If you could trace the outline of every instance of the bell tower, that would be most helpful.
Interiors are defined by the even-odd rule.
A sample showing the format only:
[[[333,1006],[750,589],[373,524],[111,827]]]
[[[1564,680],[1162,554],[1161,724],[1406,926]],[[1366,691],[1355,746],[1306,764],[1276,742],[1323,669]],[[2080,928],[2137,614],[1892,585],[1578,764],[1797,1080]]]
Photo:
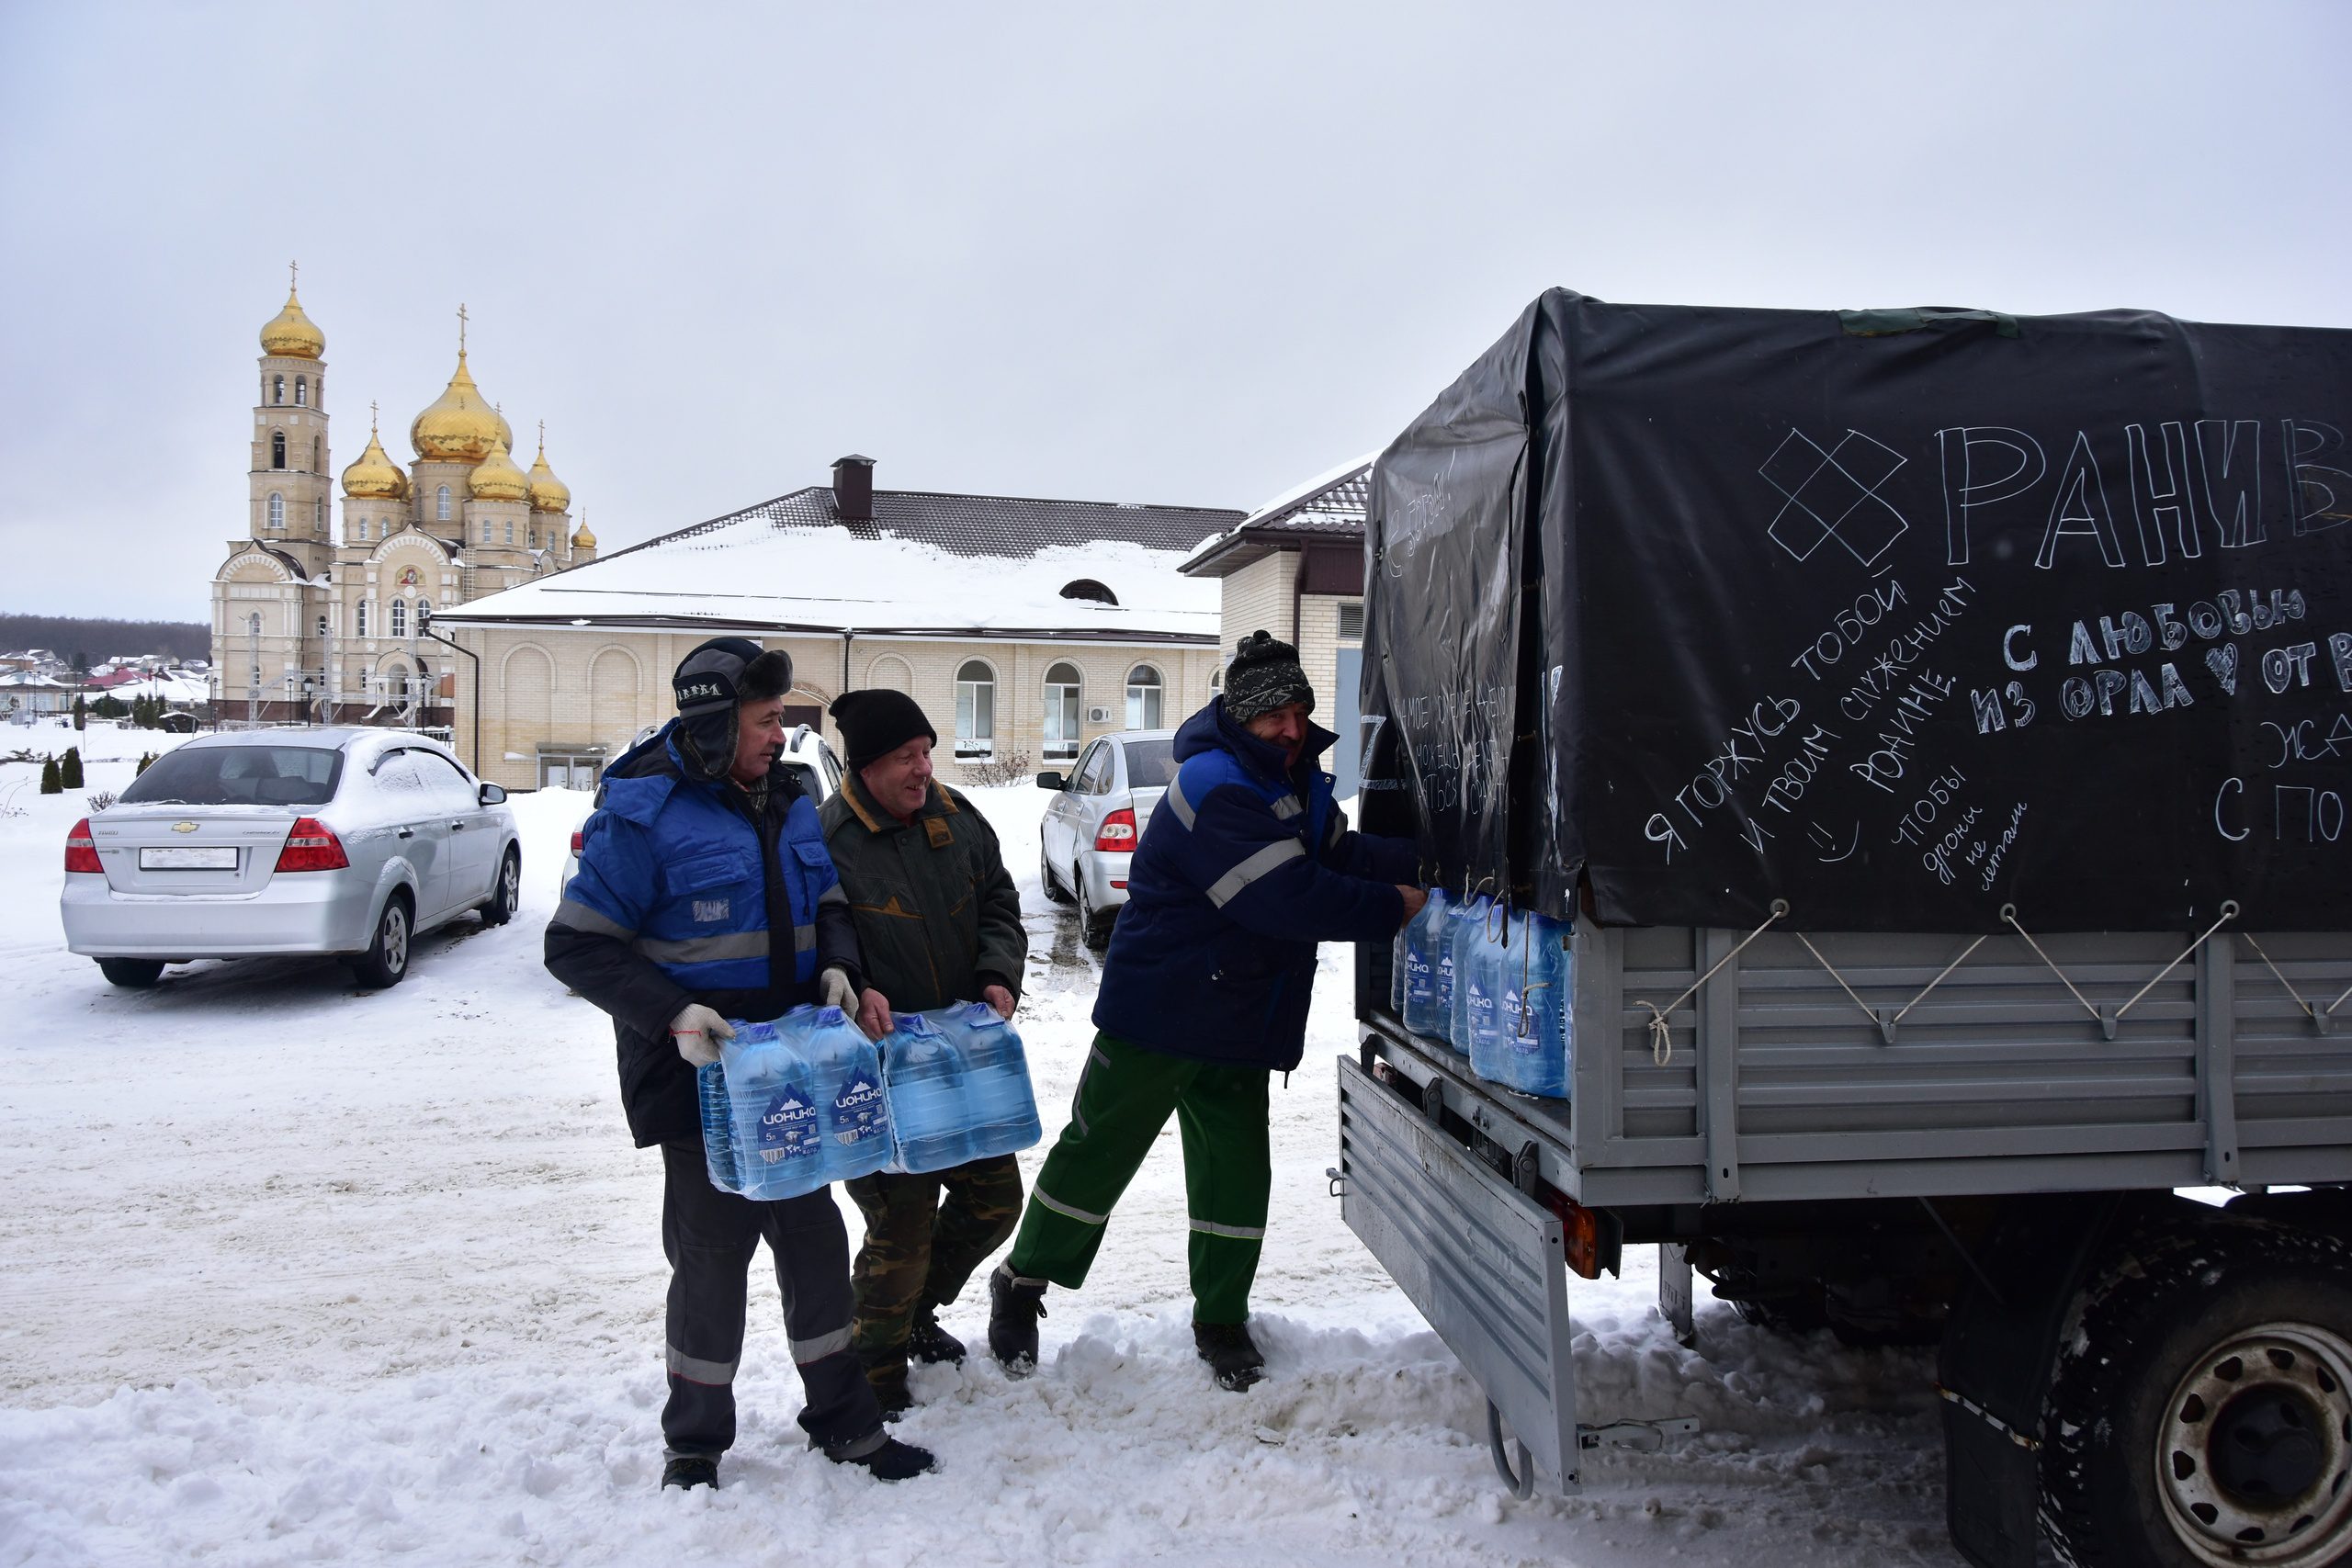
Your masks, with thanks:
[[[287,305],[260,332],[259,389],[252,429],[249,538],[294,557],[306,578],[317,578],[333,560],[331,463],[324,392],[323,333],[303,311],[291,277]]]

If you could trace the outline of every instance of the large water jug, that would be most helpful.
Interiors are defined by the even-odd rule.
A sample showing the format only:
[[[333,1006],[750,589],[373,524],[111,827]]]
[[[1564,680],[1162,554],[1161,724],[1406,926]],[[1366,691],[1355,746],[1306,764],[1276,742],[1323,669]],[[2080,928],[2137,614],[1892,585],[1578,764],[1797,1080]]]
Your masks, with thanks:
[[[732,1104],[727,1088],[723,1065],[714,1062],[699,1066],[696,1070],[696,1085],[708,1176],[714,1186],[728,1192],[741,1192],[744,1179],[734,1143]]]
[[[827,1180],[847,1180],[882,1169],[892,1156],[892,1141],[888,1102],[884,1091],[880,1055],[874,1043],[836,1007],[797,1009],[780,1022],[785,1030],[800,1029],[802,1046],[812,1063],[824,1133]]]
[[[1567,926],[1539,915],[1514,915],[1498,958],[1501,990],[1501,1028],[1473,1055],[1473,1069],[1481,1076],[1529,1095],[1567,1099],[1572,1064],[1572,954],[1566,944]]]
[[[1503,958],[1509,915],[1505,906],[1482,899],[1480,915],[1461,937],[1456,949],[1455,993],[1457,998],[1455,1047],[1475,1061],[1481,1048],[1490,1049],[1500,1037],[1502,1024]]]
[[[1441,887],[1427,890],[1427,901],[1420,911],[1406,924],[1399,935],[1397,969],[1403,987],[1398,1013],[1409,1031],[1442,1040],[1450,1025],[1450,995],[1440,989],[1444,942],[1451,930],[1446,919],[1454,903]]]
[[[987,1003],[957,1004],[930,1016],[964,1052],[972,1116],[972,1158],[990,1157],[1030,1147],[1040,1140],[1042,1130],[1021,1039],[1015,1030]]]
[[[731,1111],[731,1143],[740,1180],[734,1189],[748,1198],[763,1201],[797,1197],[816,1190],[831,1180],[820,1107],[828,1095],[820,1090],[818,1072],[790,1031],[779,1027],[779,1021],[739,1024],[735,1037],[722,1045],[721,1068]]]
[[[1457,906],[1449,915],[1440,987],[1448,995],[1447,1020],[1442,1037],[1451,1048],[1466,1055],[1473,1030],[1471,987],[1467,984],[1471,963],[1494,909],[1493,900],[1482,896]]]
[[[894,1155],[891,1168],[911,1174],[951,1168],[976,1157],[967,1066],[959,1045],[927,1015],[896,1014],[894,1031],[882,1043],[886,1087],[890,1105]]]

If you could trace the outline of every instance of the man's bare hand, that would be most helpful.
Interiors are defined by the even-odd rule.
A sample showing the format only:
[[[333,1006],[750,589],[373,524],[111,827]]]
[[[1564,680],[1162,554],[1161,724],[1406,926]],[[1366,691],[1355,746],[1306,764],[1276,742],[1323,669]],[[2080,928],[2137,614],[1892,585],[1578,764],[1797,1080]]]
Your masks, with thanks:
[[[982,989],[982,999],[1004,1019],[1011,1020],[1017,1005],[1017,998],[1004,987],[998,985],[987,985]]]
[[[889,1033],[895,1025],[890,1005],[887,998],[877,990],[868,987],[862,992],[854,1021],[870,1039],[879,1041]]]
[[[1427,893],[1419,887],[1403,885],[1396,885],[1404,904],[1403,919],[1399,926],[1410,922],[1423,908],[1427,902]]]

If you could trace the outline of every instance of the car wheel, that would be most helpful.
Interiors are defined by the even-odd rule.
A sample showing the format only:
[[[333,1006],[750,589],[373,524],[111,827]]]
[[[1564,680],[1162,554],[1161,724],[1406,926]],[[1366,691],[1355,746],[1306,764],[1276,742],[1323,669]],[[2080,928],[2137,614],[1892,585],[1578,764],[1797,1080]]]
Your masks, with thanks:
[[[370,988],[384,988],[399,984],[407,971],[411,951],[412,919],[408,896],[404,890],[395,890],[386,900],[369,946],[350,966],[361,986]]]
[[[480,908],[484,925],[495,927],[509,923],[519,908],[519,850],[510,847],[503,855],[491,898]]]
[[[96,961],[105,978],[116,986],[130,988],[150,988],[157,983],[165,965],[160,961],[123,958],[101,958]]]
[[[1087,893],[1087,884],[1084,876],[1074,865],[1072,881],[1076,889],[1076,905],[1082,940],[1088,948],[1099,952],[1107,948],[1116,914],[1115,908],[1107,915],[1093,908]]]
[[[1067,905],[1072,901],[1071,895],[1058,884],[1049,859],[1041,845],[1040,857],[1040,878],[1045,895],[1049,902]]]
[[[2335,1238],[2275,1226],[2225,1223],[2140,1238],[2119,1251],[2086,1295],[2076,1333],[2044,1400],[2041,1458],[2041,1517],[2069,1561],[2086,1568],[2125,1563],[2191,1568],[2256,1562],[2279,1568],[2324,1568],[2352,1553],[2352,1249]]]

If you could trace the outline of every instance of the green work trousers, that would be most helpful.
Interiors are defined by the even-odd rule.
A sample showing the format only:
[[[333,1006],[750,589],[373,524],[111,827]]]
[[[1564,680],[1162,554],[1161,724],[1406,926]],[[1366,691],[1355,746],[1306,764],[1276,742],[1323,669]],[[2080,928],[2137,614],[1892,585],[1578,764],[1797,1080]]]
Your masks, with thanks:
[[[1082,1284],[1103,1237],[1108,1216],[1173,1111],[1181,1131],[1190,1220],[1189,1262],[1196,1323],[1242,1324],[1261,1248],[1272,1179],[1269,1141],[1269,1070],[1200,1062],[1150,1052],[1105,1033],[1098,1033],[1078,1087],[1071,1115],[1039,1172],[1009,1260],[1013,1275],[1074,1288]]]

